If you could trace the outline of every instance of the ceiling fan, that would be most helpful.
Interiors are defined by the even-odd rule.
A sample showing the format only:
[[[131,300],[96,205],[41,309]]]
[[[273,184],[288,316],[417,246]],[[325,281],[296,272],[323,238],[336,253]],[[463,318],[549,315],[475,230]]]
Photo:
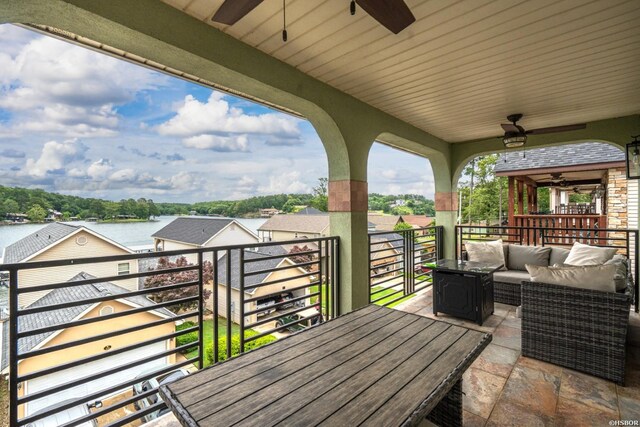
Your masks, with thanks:
[[[504,146],[507,148],[515,148],[524,146],[527,140],[527,135],[531,134],[535,135],[551,133],[555,133],[569,131],[584,129],[586,128],[586,124],[578,124],[526,130],[516,123],[523,117],[523,114],[512,114],[507,116],[507,120],[512,123],[500,125],[505,132],[502,138]]]
[[[397,34],[416,20],[409,8],[403,0],[352,0],[350,6],[351,15],[355,14],[355,7],[356,3],[372,17],[381,24],[395,34]],[[225,0],[211,19],[215,22],[230,25],[234,24],[263,2],[263,0]],[[287,33],[283,32],[283,38],[285,38]]]
[[[558,172],[555,172],[551,173],[549,178],[547,178],[539,179],[538,182],[550,182],[553,187],[559,186],[557,187],[565,187],[567,186],[567,182],[566,178],[562,176],[562,173]]]

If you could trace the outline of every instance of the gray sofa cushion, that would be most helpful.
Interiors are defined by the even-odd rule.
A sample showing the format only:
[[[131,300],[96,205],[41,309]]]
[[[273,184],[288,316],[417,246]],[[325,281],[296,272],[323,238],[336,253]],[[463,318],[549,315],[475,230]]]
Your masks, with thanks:
[[[564,263],[570,252],[570,250],[565,248],[559,247],[551,247],[551,252],[550,256],[549,265],[552,266],[558,264],[564,264]]]
[[[526,271],[525,264],[541,266],[548,266],[551,251],[550,247],[531,246],[509,245],[508,269],[511,270]]]
[[[616,266],[616,271],[614,277],[615,286],[617,291],[625,290],[627,286],[628,267],[627,258],[624,256],[619,254],[614,256],[611,260],[607,261],[604,265],[612,265],[612,264]]]
[[[522,271],[511,270],[507,271],[498,271],[493,274],[494,282],[500,282],[514,284],[521,284],[522,281],[530,281],[530,274],[526,271]]]

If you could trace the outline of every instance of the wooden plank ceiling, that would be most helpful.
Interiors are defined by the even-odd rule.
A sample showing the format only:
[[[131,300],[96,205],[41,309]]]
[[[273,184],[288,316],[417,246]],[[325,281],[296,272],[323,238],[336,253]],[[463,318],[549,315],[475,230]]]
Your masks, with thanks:
[[[398,35],[392,34],[359,8],[355,16],[349,15],[349,0],[286,0],[288,42],[281,40],[283,21],[281,0],[266,0],[232,27],[210,21],[223,0],[162,0],[170,5],[316,78],[384,111],[448,141],[457,142],[501,135],[500,125],[509,113],[524,113],[523,126],[533,128],[579,123],[640,113],[640,1],[636,0],[519,0],[405,0],[418,20]]]

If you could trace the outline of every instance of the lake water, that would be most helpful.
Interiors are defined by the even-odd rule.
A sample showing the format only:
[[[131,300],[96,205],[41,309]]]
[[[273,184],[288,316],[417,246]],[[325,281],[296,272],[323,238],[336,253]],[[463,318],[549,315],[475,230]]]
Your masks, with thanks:
[[[157,218],[157,221],[143,222],[117,223],[102,223],[79,221],[73,221],[68,223],[77,226],[84,226],[105,236],[125,246],[132,247],[153,244],[152,235],[176,218],[175,216],[162,216]],[[5,247],[21,239],[45,226],[44,224],[21,224],[19,225],[4,225],[0,226],[0,258]],[[257,229],[267,220],[261,218],[253,219],[249,219],[239,218],[238,221],[252,231],[257,234]]]

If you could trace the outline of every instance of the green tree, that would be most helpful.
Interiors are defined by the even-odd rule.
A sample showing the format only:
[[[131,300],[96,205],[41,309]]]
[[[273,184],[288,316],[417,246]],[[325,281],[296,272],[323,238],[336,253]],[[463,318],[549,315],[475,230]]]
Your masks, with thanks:
[[[327,213],[328,209],[328,178],[319,178],[317,186],[313,188],[313,198],[310,204],[317,209]]]
[[[406,206],[397,206],[393,208],[391,212],[395,215],[412,215],[413,213],[412,209],[410,207]]]
[[[497,222],[500,214],[505,217],[507,213],[508,204],[507,189],[507,177],[495,177],[494,169],[499,155],[493,155],[481,156],[473,160],[464,170],[464,174],[469,180],[469,186],[459,187],[462,200],[462,218],[463,222],[468,221],[469,217],[474,222]],[[471,185],[471,177],[473,177],[473,185]]]
[[[394,227],[394,231],[410,230],[414,228],[409,224],[405,222],[398,222]]]
[[[0,215],[5,217],[7,213],[19,213],[20,209],[18,204],[15,200],[8,198],[3,202],[1,207],[0,208]]]
[[[42,207],[39,205],[35,204],[26,212],[28,219],[33,222],[43,222],[47,215],[47,211]]]

